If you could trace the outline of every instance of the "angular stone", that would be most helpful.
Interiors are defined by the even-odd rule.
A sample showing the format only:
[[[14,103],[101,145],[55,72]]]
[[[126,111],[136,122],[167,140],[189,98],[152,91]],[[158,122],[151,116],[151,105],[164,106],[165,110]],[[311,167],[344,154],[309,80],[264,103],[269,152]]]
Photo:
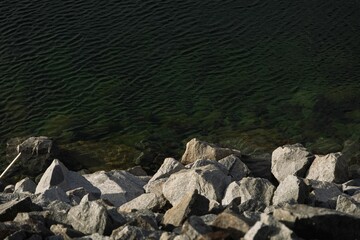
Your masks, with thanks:
[[[250,228],[249,224],[242,218],[238,215],[231,213],[229,213],[223,212],[216,217],[212,224],[212,227],[216,230],[220,230],[228,232],[232,238],[233,239],[238,239],[244,236],[245,234]]]
[[[86,234],[98,233],[103,235],[106,234],[110,234],[112,222],[107,212],[107,210],[103,203],[99,201],[88,201],[86,195],[81,201],[79,205],[72,207],[69,211],[67,216],[68,220],[71,224],[74,229]]]
[[[263,202],[258,201],[254,199],[250,199],[242,203],[238,206],[238,212],[240,213],[249,212],[263,212],[265,210],[266,206]]]
[[[354,179],[350,180],[342,184],[342,188],[344,193],[351,195],[353,195],[355,192],[360,191],[360,179]]]
[[[229,174],[228,170],[225,166],[214,160],[201,159],[196,161],[192,164],[191,169],[200,169],[206,167],[210,170],[211,169],[218,170],[218,169],[222,171],[225,175],[227,175]]]
[[[162,196],[163,194],[163,187],[164,183],[169,179],[167,178],[161,178],[153,181],[149,181],[144,187],[145,192],[148,193],[153,193],[157,195],[158,196]]]
[[[145,239],[149,239],[150,231],[145,230],[135,226],[123,226],[113,231],[110,238],[112,239],[123,240],[132,240]]]
[[[99,197],[92,194],[86,191],[83,187],[80,187],[75,189],[67,191],[66,194],[69,199],[71,204],[74,205],[75,205],[79,204],[81,200],[85,195],[89,194],[89,197],[93,200],[99,199],[100,195]]]
[[[160,222],[158,218],[157,219],[157,215],[149,210],[139,210],[139,211],[128,213],[124,215],[126,219],[126,225],[134,226],[139,227],[145,230],[151,231],[155,231],[159,229],[158,223]]]
[[[13,193],[15,189],[15,186],[11,184],[9,185],[8,185],[4,188],[3,193]]]
[[[344,195],[339,195],[337,199],[336,208],[336,210],[341,212],[356,216],[360,218],[360,203],[349,197]]]
[[[273,204],[276,205],[283,203],[305,203],[305,201],[308,197],[310,189],[306,184],[303,179],[297,177],[292,175],[289,175],[281,182],[277,188],[274,193],[273,200]]]
[[[157,196],[156,194],[152,193],[145,193],[141,195],[120,206],[118,210],[121,212],[131,212],[135,210],[148,209],[154,212],[156,212],[160,210],[166,205],[167,201],[163,196]]]
[[[275,192],[275,187],[266,179],[259,178],[245,177],[240,182],[240,191],[241,203],[243,203],[251,199],[255,199],[263,203],[267,206],[271,205],[271,200],[273,196],[274,190]]]
[[[187,236],[191,239],[207,239],[206,233],[207,234],[212,232],[212,228],[204,223],[204,222],[200,217],[196,216],[190,216],[185,222],[182,226],[182,231],[181,229],[182,234],[186,235]]]
[[[133,167],[126,170],[126,171],[130,173],[135,176],[147,176],[147,174],[145,170],[140,166],[135,166]]]
[[[30,178],[27,177],[16,183],[14,190],[14,192],[20,193],[23,192],[35,193],[36,186],[35,182],[30,179]]]
[[[232,154],[218,161],[220,163],[226,167],[232,179],[232,181],[239,181],[243,178],[249,176],[251,172],[250,171],[248,167],[235,155]]]
[[[240,156],[242,155],[239,151],[227,148],[222,148],[206,142],[200,141],[198,139],[194,138],[186,144],[186,148],[185,152],[182,157],[181,163],[186,164],[188,164],[200,159],[217,160],[219,160],[232,154],[234,154]]]
[[[78,238],[74,238],[77,240],[113,240],[110,237],[101,235],[102,234],[97,233],[93,233],[93,234],[86,236]]]
[[[331,153],[323,156],[317,155],[310,167],[306,178],[309,179],[338,183],[342,183],[348,180],[348,167],[346,158],[339,152],[337,153]]]
[[[91,193],[99,195],[101,191],[95,187],[87,180],[77,172],[69,171],[59,160],[55,159],[45,172],[41,178],[36,188],[36,193],[42,193],[52,187],[56,186],[62,189],[66,192],[66,191],[82,187]]]
[[[50,231],[56,235],[60,235],[61,236],[65,239],[67,240],[67,239],[71,240],[70,239],[82,237],[84,236],[84,234],[80,232],[73,229],[67,227],[61,224],[55,224],[50,226]]]
[[[35,210],[39,210],[32,202],[30,198],[31,197],[27,197],[19,200],[13,200],[0,205],[0,221],[11,221],[16,217],[17,213],[22,212],[30,212]]]
[[[296,204],[292,205],[287,205],[281,208],[274,209],[273,216],[277,219],[282,222],[295,232],[297,236],[306,239],[337,239],[348,240],[359,239],[360,235],[359,228],[360,230],[360,218],[346,214],[333,210],[321,208],[317,208],[300,204]]]
[[[158,170],[153,176],[150,180],[149,183],[162,178],[166,178],[170,176],[170,175],[183,169],[185,169],[185,167],[178,161],[173,158],[166,158],[163,163]]]
[[[50,202],[58,200],[59,201],[67,203],[70,203],[70,201],[68,197],[63,189],[57,186],[56,186],[46,189],[46,190],[39,194],[35,200],[36,203],[43,207],[47,206]]]
[[[204,196],[210,200],[215,200],[220,202],[223,197],[226,188],[230,182],[230,177],[224,174],[221,170],[217,168],[213,165],[208,165],[202,167],[186,170],[182,170],[179,172],[172,174],[163,186],[163,193],[165,197],[173,206],[178,204],[182,197],[187,193],[192,192],[196,189],[200,194]]]
[[[231,182],[226,189],[225,192],[224,196],[221,202],[222,206],[226,206],[230,204],[233,200],[240,197],[241,196],[240,191],[240,186],[239,182],[234,182],[236,181],[232,182]]]
[[[187,194],[180,199],[180,201],[165,213],[163,220],[163,224],[166,225],[179,226],[185,221],[188,216],[195,215],[203,215],[207,213],[209,208],[209,200],[201,195],[198,194],[196,189],[194,191]]]
[[[147,184],[138,177],[131,174],[125,171],[112,170],[108,172],[102,171],[91,174],[84,175],[85,178],[101,191],[101,198],[110,201],[114,206],[118,207],[144,193],[143,185]]]
[[[58,223],[71,226],[71,222],[68,220],[67,216],[69,211],[71,207],[72,206],[64,202],[58,201],[54,201],[47,205],[46,209],[48,210],[48,214],[46,215],[46,219],[49,223],[48,225],[58,224]]]
[[[343,194],[341,190],[341,185],[339,186],[333,183],[320,181],[313,180],[309,180],[309,184],[311,187],[312,191],[310,192],[308,200],[306,202],[314,206],[335,209],[336,205],[337,198],[338,196]]]

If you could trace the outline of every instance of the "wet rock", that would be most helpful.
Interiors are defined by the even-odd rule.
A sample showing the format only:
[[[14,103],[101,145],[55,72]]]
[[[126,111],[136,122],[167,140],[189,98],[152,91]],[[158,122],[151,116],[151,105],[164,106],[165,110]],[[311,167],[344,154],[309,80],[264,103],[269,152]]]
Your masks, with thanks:
[[[279,182],[283,181],[288,175],[294,175],[300,177],[305,177],[306,172],[310,166],[314,157],[311,153],[304,148],[301,144],[296,144],[292,145],[285,145],[274,150],[272,154],[271,171],[272,173]]]
[[[167,200],[162,196],[157,196],[156,194],[152,193],[145,193],[134,199],[126,203],[125,203],[119,207],[119,211],[122,212],[131,212],[135,210],[148,209],[154,212],[160,211],[167,204]]]
[[[243,178],[240,182],[240,191],[241,203],[243,203],[251,199],[255,199],[263,203],[268,206],[271,204],[271,199],[272,199],[275,188],[267,179],[258,178],[246,177],[247,178]]]
[[[148,193],[153,193],[158,196],[162,196],[163,194],[163,187],[164,183],[169,179],[167,178],[162,178],[153,181],[149,181],[144,187],[145,192]]]
[[[354,179],[350,180],[342,184],[342,188],[344,193],[351,195],[353,195],[355,192],[360,191],[360,179]]]
[[[176,205],[175,205],[165,213],[163,220],[163,224],[166,225],[179,226],[185,221],[188,216],[195,215],[203,215],[207,213],[209,209],[209,200],[198,193],[196,189],[194,191],[184,195]]]
[[[299,178],[295,176],[289,175],[281,182],[277,188],[274,193],[273,200],[273,204],[276,205],[283,203],[305,203],[305,201],[308,197],[310,188],[307,186],[303,179]]]
[[[101,191],[101,198],[110,201],[113,205],[117,207],[131,200],[144,193],[143,185],[147,184],[138,177],[131,174],[125,171],[112,170],[108,172],[102,171],[91,174],[84,175],[85,178]]]
[[[344,195],[339,195],[337,199],[336,206],[336,210],[341,212],[356,216],[360,218],[360,203],[349,197]]]
[[[342,183],[348,180],[348,167],[346,158],[339,152],[337,153],[332,153],[322,156],[317,155],[310,167],[306,178],[309,179],[338,183]]]
[[[69,240],[75,238],[83,237],[84,235],[84,234],[80,232],[73,229],[67,227],[61,224],[54,224],[56,225],[51,225],[50,230],[53,234],[60,236],[62,236],[64,240]]]
[[[185,167],[178,161],[173,158],[166,158],[163,163],[158,170],[153,176],[150,180],[149,183],[162,178],[166,178],[170,176],[170,175],[183,169],[185,169]]]
[[[15,186],[11,184],[12,185],[8,185],[4,188],[3,193],[13,193],[15,189]]]
[[[20,193],[24,192],[35,193],[36,186],[35,182],[30,179],[30,178],[27,177],[21,180],[22,181],[17,182],[14,188],[14,192]]]
[[[70,223],[74,229],[86,234],[98,233],[103,235],[110,234],[112,222],[103,203],[102,204],[100,200],[96,201],[88,201],[87,196],[85,196],[81,201],[79,205],[71,208],[68,212],[67,218]]]
[[[336,205],[337,197],[342,194],[341,188],[341,185],[339,186],[333,183],[320,181],[312,180],[310,180],[309,183],[312,189],[306,202],[314,206],[335,209]]]
[[[22,212],[29,212],[38,210],[42,210],[38,206],[34,205],[31,200],[30,197],[28,197],[18,200],[14,200],[4,203],[0,205],[0,221],[11,221],[16,217],[17,213]]]
[[[184,195],[189,192],[193,192],[196,188],[200,194],[204,196],[210,200],[215,200],[220,202],[223,197],[226,188],[230,182],[230,177],[224,174],[223,171],[217,168],[213,165],[209,165],[201,167],[187,170],[182,170],[179,172],[172,174],[167,181],[163,184],[163,193],[165,197],[173,206],[177,204]]]
[[[47,190],[51,188],[56,186],[60,188],[66,192],[66,191],[82,187],[91,193],[99,195],[101,192],[82,176],[78,172],[69,171],[59,160],[55,159],[52,163],[47,169],[41,178],[36,188],[36,193],[42,193]]]
[[[360,238],[360,218],[346,214],[333,210],[321,208],[317,208],[300,204],[296,204],[292,205],[288,205],[274,210],[273,215],[275,218],[282,222],[295,232],[297,236],[306,239],[336,239],[351,240]]]
[[[226,189],[225,192],[224,196],[221,202],[222,206],[226,206],[230,204],[233,200],[240,197],[241,196],[240,191],[240,184],[241,183],[233,181],[235,182],[231,182]]]
[[[226,157],[218,161],[220,163],[226,167],[232,179],[232,181],[239,181],[243,178],[249,176],[251,172],[250,171],[248,167],[235,155],[232,154],[232,155]]]
[[[222,148],[206,142],[200,141],[198,139],[194,138],[187,143],[185,152],[182,157],[181,163],[185,164],[185,165],[196,161],[200,159],[217,160],[219,160],[232,154],[234,154],[240,156],[242,155],[239,151],[227,148]]]
[[[147,176],[147,174],[145,170],[140,166],[135,166],[133,167],[126,170],[126,171],[130,173],[135,176]]]
[[[229,213],[223,212],[216,217],[212,224],[212,226],[215,230],[219,230],[224,231],[229,233],[233,240],[234,239],[238,239],[244,236],[245,234],[250,228],[249,224],[242,218],[238,215],[231,213]]]
[[[185,222],[182,226],[182,234],[187,236],[190,239],[208,239],[207,234],[212,232],[212,228],[204,223],[204,222],[200,217],[196,216],[190,216]]]

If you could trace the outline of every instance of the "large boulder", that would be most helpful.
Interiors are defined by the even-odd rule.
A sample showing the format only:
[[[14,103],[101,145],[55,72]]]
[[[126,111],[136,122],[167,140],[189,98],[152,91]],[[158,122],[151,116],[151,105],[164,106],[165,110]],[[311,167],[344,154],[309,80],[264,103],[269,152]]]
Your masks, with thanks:
[[[226,157],[220,160],[219,159],[219,163],[223,164],[227,169],[232,179],[232,181],[239,181],[243,178],[249,176],[251,172],[250,172],[249,168],[235,155],[233,154],[231,155]]]
[[[127,202],[135,198],[144,193],[143,187],[146,183],[137,176],[135,176],[125,171],[112,170],[108,172],[102,171],[84,175],[85,178],[92,184],[101,191],[101,198],[110,201],[114,206],[118,207]]]
[[[306,172],[310,166],[314,157],[309,151],[300,144],[295,144],[293,145],[285,145],[274,150],[272,154],[271,171],[272,173],[279,182],[283,181],[288,175],[294,175],[300,177],[305,177]]]
[[[52,163],[47,169],[41,178],[36,188],[35,194],[44,192],[52,187],[56,186],[60,188],[66,192],[66,191],[82,187],[90,193],[97,194],[95,195],[100,195],[100,190],[95,187],[87,180],[82,176],[79,173],[68,170],[59,160],[55,159]]]
[[[292,175],[289,175],[281,182],[277,188],[274,193],[273,200],[273,204],[276,205],[283,203],[305,203],[305,202],[308,197],[310,188],[308,186],[303,179],[297,177]]]
[[[227,148],[222,148],[212,144],[193,138],[193,139],[189,141],[186,145],[186,149],[185,152],[182,157],[181,162],[182,163],[186,165],[200,159],[217,160],[219,160],[223,158],[232,154],[235,154],[241,156],[241,153],[237,150],[235,150]]]
[[[272,203],[271,202],[275,188],[267,179],[260,178],[246,177],[240,181],[240,191],[241,203],[243,203],[251,199],[255,199],[263,203],[268,206]]]
[[[339,152],[337,153],[331,153],[323,156],[317,155],[310,167],[306,178],[311,179],[322,181],[332,182],[337,183],[342,183],[348,180],[348,167],[346,158]]]
[[[149,181],[149,183],[161,178],[165,178],[170,176],[170,175],[183,169],[185,169],[185,167],[178,161],[173,158],[166,158],[163,163],[158,170]]]
[[[360,218],[360,202],[358,202],[351,198],[345,195],[339,195],[337,199],[336,206],[336,210],[342,212],[356,216]]]

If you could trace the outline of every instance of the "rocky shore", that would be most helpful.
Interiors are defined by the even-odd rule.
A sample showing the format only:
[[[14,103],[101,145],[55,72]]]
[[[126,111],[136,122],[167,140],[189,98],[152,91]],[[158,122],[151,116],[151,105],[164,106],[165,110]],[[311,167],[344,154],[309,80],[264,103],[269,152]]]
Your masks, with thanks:
[[[27,239],[143,239],[179,240],[198,239],[241,239],[250,240],[273,239],[360,239],[360,179],[352,177],[348,169],[349,158],[341,152],[324,155],[314,155],[300,144],[286,145],[279,147],[273,151],[272,156],[245,156],[238,150],[220,147],[194,138],[187,143],[185,152],[179,161],[173,158],[166,158],[156,173],[149,177],[140,166],[125,170],[100,171],[93,173],[86,173],[70,171],[61,160],[53,159],[49,167],[46,163],[51,155],[51,144],[45,139],[33,139],[18,146],[18,150],[26,152],[32,156],[35,150],[37,155],[43,154],[39,162],[29,162],[29,167],[33,165],[48,166],[43,174],[35,181],[25,177],[14,185],[0,186],[0,239],[18,240]],[[34,140],[38,140],[36,149],[33,146]]]

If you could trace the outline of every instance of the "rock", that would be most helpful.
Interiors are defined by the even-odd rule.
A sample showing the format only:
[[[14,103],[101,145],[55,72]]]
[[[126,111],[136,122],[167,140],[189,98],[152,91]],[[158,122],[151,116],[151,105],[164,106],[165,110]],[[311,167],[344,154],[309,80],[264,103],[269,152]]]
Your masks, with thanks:
[[[170,176],[170,175],[183,169],[185,169],[185,167],[179,162],[173,158],[166,158],[163,163],[158,170],[153,176],[150,180],[149,183],[162,178],[166,178]]]
[[[353,196],[351,198],[356,201],[360,203],[360,191],[356,192],[355,192]]]
[[[135,166],[133,167],[126,170],[126,171],[130,173],[135,176],[147,176],[147,174],[144,169],[140,166]]]
[[[315,157],[300,144],[295,144],[293,145],[285,145],[274,150],[272,154],[271,171],[272,173],[279,182],[283,181],[288,175],[294,175],[300,177],[305,177],[306,172],[310,166],[314,158]]]
[[[271,216],[265,214],[261,214],[261,220],[255,223],[248,232],[244,235],[244,240],[252,240],[273,239],[299,239],[294,232],[287,227],[283,224],[279,222]]]
[[[128,213],[124,215],[126,219],[126,225],[134,226],[139,227],[145,230],[150,231],[155,231],[159,229],[158,223],[161,221],[157,218],[157,215],[149,210],[139,210],[139,211]]]
[[[57,186],[56,186],[45,190],[45,191],[39,194],[35,200],[35,202],[41,206],[45,207],[46,206],[51,202],[56,200],[67,203],[70,203],[70,201],[68,197],[63,189]]]
[[[162,196],[157,196],[156,194],[152,193],[145,193],[141,195],[120,206],[118,210],[121,212],[131,212],[135,210],[148,209],[154,212],[157,212],[161,210],[167,204],[167,200]]]
[[[52,187],[56,186],[60,188],[66,192],[66,191],[82,187],[87,191],[96,195],[100,195],[100,191],[82,176],[78,172],[69,171],[59,160],[55,159],[52,163],[47,169],[41,178],[36,188],[36,193],[42,193]]]
[[[84,234],[80,232],[73,229],[67,227],[61,224],[54,224],[56,225],[51,225],[50,230],[50,231],[56,235],[62,236],[64,240],[69,240],[75,238],[83,237],[84,235]]]
[[[275,192],[275,187],[266,179],[259,178],[245,177],[240,182],[240,191],[241,203],[243,203],[251,199],[255,199],[263,203],[267,206],[271,205],[271,200],[273,196],[274,190]]]
[[[13,193],[15,189],[15,186],[11,184],[12,185],[8,185],[4,188],[3,193]]]
[[[249,176],[251,172],[250,171],[248,167],[235,155],[232,154],[218,161],[220,163],[225,166],[229,173],[232,179],[232,181],[239,181],[243,178]]]
[[[163,194],[163,187],[164,183],[169,179],[167,178],[162,178],[153,181],[149,181],[144,187],[145,192],[148,193],[153,193],[158,196],[162,196]]]
[[[47,225],[60,224],[71,226],[71,221],[68,220],[67,216],[69,211],[71,207],[72,206],[64,202],[58,201],[54,201],[47,205],[46,209],[48,210],[48,214],[46,216],[47,222],[49,222],[49,224]]]
[[[293,205],[286,205],[283,207],[274,210],[273,215],[275,218],[282,222],[295,232],[296,235],[305,239],[334,239],[351,240],[360,238],[360,218],[346,214],[333,210],[321,208],[317,208],[300,204],[295,204]]]
[[[308,200],[306,202],[314,206],[335,209],[336,205],[337,197],[342,194],[340,187],[333,183],[320,181],[312,180],[310,180],[309,183],[311,187],[312,191],[310,192]]]
[[[258,201],[254,199],[250,199],[242,203],[238,206],[238,211],[239,213],[243,213],[247,211],[256,212],[263,212],[265,210],[266,206],[263,202]]]
[[[209,165],[201,167],[187,170],[182,170],[179,172],[172,174],[167,181],[163,184],[163,193],[165,197],[173,206],[178,204],[181,198],[187,193],[192,192],[196,189],[200,194],[204,196],[210,200],[215,200],[220,202],[223,197],[226,188],[230,182],[230,177],[224,174],[223,171],[217,168],[213,165]]]
[[[16,183],[14,190],[14,192],[24,192],[35,193],[36,186],[35,182],[30,179],[27,177]]]
[[[233,200],[240,197],[241,196],[240,191],[240,186],[239,182],[234,182],[236,181],[232,182],[231,182],[226,189],[225,192],[224,196],[221,202],[222,206],[226,206],[230,204]]]
[[[264,178],[270,180],[272,180],[274,177],[271,172],[271,154],[269,153],[264,153],[266,154],[254,155],[242,155],[241,157],[241,161],[248,167],[251,172],[252,177],[257,177]]]
[[[144,193],[143,187],[146,183],[137,177],[125,171],[112,170],[108,172],[102,171],[91,174],[84,175],[85,178],[101,191],[101,198],[110,201],[114,206],[118,207]]]
[[[197,215],[203,215],[207,213],[209,209],[209,200],[198,193],[196,189],[194,191],[187,194],[182,197],[179,202],[165,213],[163,220],[163,224],[166,225],[179,226],[185,221],[188,216]]]
[[[92,200],[96,200],[100,198],[92,194],[87,192],[83,187],[80,187],[75,189],[67,191],[66,194],[69,199],[70,203],[73,205],[78,205],[83,197],[88,194],[89,194],[89,198]]]
[[[217,160],[219,160],[232,154],[234,154],[240,156],[242,155],[239,151],[230,149],[228,148],[222,148],[206,142],[200,141],[198,139],[194,138],[186,144],[186,148],[185,152],[182,157],[181,162],[181,163],[186,164],[188,164],[196,161],[200,159]]]
[[[74,229],[86,234],[98,233],[104,235],[110,234],[112,222],[103,203],[100,202],[100,200],[96,201],[88,201],[87,196],[85,196],[81,201],[78,206],[74,206],[69,210],[67,218],[70,223]]]
[[[360,179],[354,179],[350,180],[342,184],[342,188],[344,193],[351,195],[353,195],[355,192],[360,191]]]
[[[16,217],[17,213],[22,212],[29,212],[37,210],[42,210],[31,202],[30,196],[22,199],[18,200],[13,200],[0,205],[0,221],[11,221]]]
[[[309,179],[338,183],[342,183],[348,180],[348,167],[346,158],[339,152],[337,153],[331,153],[323,156],[317,155],[310,167],[306,178]]]
[[[216,217],[212,224],[212,226],[215,230],[219,230],[224,231],[229,233],[233,240],[234,239],[239,239],[245,235],[245,234],[250,228],[249,224],[246,221],[236,214],[223,212]]]
[[[354,216],[356,216],[360,218],[360,203],[351,198],[344,195],[339,195],[337,199],[336,206],[336,210],[345,213],[350,214]]]
[[[112,239],[123,240],[131,240],[146,239],[150,239],[149,236],[151,232],[140,228],[135,226],[123,226],[113,231],[110,238]]]
[[[182,226],[182,234],[186,235],[190,239],[207,239],[206,233],[207,234],[212,232],[212,228],[204,223],[204,222],[200,217],[196,216],[190,216],[185,222]]]
[[[310,189],[309,188],[306,184],[303,179],[297,177],[292,175],[289,175],[281,182],[277,188],[274,193],[273,200],[273,204],[276,205],[283,203],[305,203],[305,201],[308,197]]]
[[[98,233],[96,233],[86,236],[78,238],[75,239],[79,240],[110,240],[111,238],[107,236],[104,236]]]

